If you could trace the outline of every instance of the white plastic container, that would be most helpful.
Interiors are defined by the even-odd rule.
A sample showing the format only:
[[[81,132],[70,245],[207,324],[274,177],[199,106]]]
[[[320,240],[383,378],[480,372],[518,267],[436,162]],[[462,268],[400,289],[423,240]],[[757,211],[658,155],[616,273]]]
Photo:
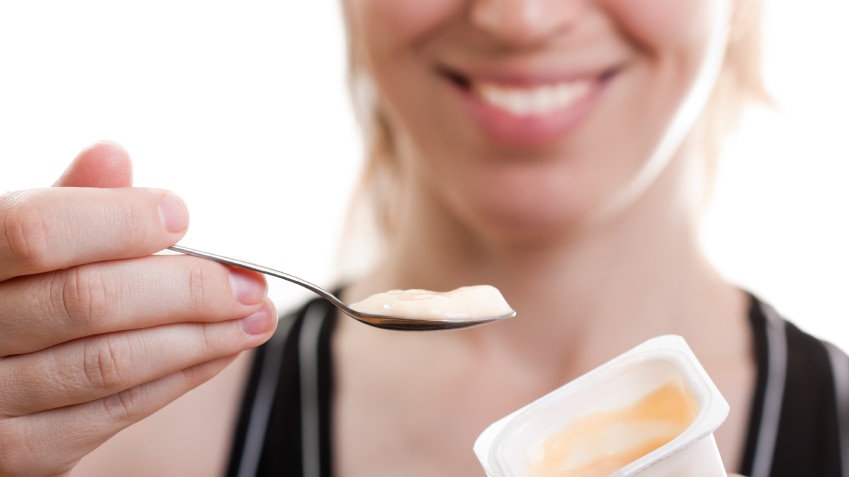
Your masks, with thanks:
[[[544,445],[573,426],[614,421],[661,390],[675,388],[687,396],[692,421],[675,431],[668,442],[608,473],[609,477],[725,477],[726,473],[715,443],[713,433],[727,417],[729,407],[682,337],[669,335],[653,338],[490,425],[475,441],[474,450],[488,477],[568,476],[606,475],[597,471],[573,474],[566,470],[559,470],[548,473],[532,473],[532,462],[539,461]],[[569,445],[576,450],[566,459],[570,465],[580,466],[603,461],[607,455],[621,450],[645,445],[646,436],[665,425],[652,423],[645,427],[632,427],[616,422],[616,429],[601,432],[602,438]]]

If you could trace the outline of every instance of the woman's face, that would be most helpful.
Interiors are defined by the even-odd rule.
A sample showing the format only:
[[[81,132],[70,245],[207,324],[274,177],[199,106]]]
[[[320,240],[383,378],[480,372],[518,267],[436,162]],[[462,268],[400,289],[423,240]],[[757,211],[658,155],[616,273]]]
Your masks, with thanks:
[[[729,5],[722,0],[346,0],[355,51],[377,87],[379,107],[390,123],[405,178],[423,187],[414,187],[465,222],[497,233],[520,230],[532,232],[574,226],[638,194],[668,162],[702,105],[722,58]]]

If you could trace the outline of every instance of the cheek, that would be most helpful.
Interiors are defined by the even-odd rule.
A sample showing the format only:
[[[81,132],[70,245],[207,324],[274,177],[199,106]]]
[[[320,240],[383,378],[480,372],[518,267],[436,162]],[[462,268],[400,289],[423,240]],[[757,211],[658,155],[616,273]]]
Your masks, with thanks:
[[[706,44],[711,36],[715,17],[727,0],[608,0],[605,4],[612,17],[616,20],[620,29],[636,43],[649,52],[659,54],[665,51],[695,48],[700,44]]]
[[[349,25],[353,50],[359,59],[358,63],[376,85],[378,94],[378,107],[391,123],[406,124],[420,119],[422,107],[421,100],[428,95],[428,89],[433,87],[430,80],[428,45],[439,32],[457,18],[466,3],[462,0],[346,0],[349,17]]]
[[[611,202],[611,208],[615,209],[640,196],[666,167],[687,136],[703,108],[713,84],[725,41],[725,27],[728,23],[728,2],[724,0],[612,0],[606,3],[615,14],[621,34],[628,38],[642,60],[635,63],[630,82],[625,85],[621,100],[623,115],[619,129],[632,131],[633,154],[623,154],[634,159],[623,186]]]
[[[376,50],[395,49],[414,45],[446,21],[462,4],[462,0],[345,0],[353,25],[353,40],[364,48],[366,56],[371,57]]]

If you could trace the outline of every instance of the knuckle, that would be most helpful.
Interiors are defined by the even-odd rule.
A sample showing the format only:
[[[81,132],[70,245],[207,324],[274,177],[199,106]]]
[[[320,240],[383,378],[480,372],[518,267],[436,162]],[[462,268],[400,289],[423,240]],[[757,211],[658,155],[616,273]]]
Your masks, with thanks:
[[[211,274],[211,270],[198,260],[191,260],[192,263],[187,271],[188,276],[187,285],[187,290],[189,302],[192,309],[197,311],[202,310],[210,297],[207,291],[209,285],[212,280]]]
[[[128,379],[126,373],[132,366],[131,350],[127,340],[118,336],[106,336],[95,343],[85,345],[83,349],[83,373],[87,385],[100,389],[108,391],[123,389],[126,385]]]
[[[122,208],[115,221],[120,224],[120,228],[123,232],[123,241],[137,247],[141,247],[151,242],[156,241],[157,237],[154,231],[159,230],[159,228],[151,226],[150,215],[135,207]]]
[[[46,219],[43,211],[17,194],[3,201],[10,204],[3,216],[2,229],[9,253],[20,262],[32,268],[40,269],[46,266],[50,252],[49,239],[51,232],[51,221]]]
[[[143,391],[138,387],[134,387],[109,396],[102,399],[102,403],[105,415],[111,420],[115,422],[122,423],[133,421],[135,416],[138,412],[144,398]]]
[[[205,356],[213,352],[218,348],[217,344],[219,340],[216,340],[216,337],[213,331],[213,326],[205,325],[201,327],[200,348]]]
[[[54,288],[59,290],[60,296],[57,301],[61,304],[62,312],[71,322],[79,322],[87,327],[106,319],[109,315],[109,308],[111,301],[109,297],[114,295],[115,282],[106,278],[101,271],[94,267],[87,267],[83,266],[70,269],[61,275],[59,285]]]

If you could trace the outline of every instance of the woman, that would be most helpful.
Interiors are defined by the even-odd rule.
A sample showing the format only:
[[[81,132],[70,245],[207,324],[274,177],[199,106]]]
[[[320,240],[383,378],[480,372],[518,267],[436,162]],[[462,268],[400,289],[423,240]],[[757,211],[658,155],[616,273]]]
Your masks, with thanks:
[[[325,303],[315,300],[286,319],[262,351],[240,358],[207,385],[92,451],[109,437],[222,370],[240,352],[270,339],[276,323],[260,277],[191,258],[149,255],[178,241],[186,226],[186,209],[171,193],[130,188],[127,154],[114,145],[100,144],[82,153],[58,185],[111,188],[28,191],[4,196],[0,209],[5,234],[0,235],[0,356],[0,475],[64,475],[77,465],[79,475],[219,475],[226,468],[231,475],[481,475],[470,445],[487,424],[652,336],[683,334],[732,407],[716,438],[727,469],[751,475],[841,475],[837,417],[849,407],[833,393],[848,373],[834,374],[847,358],[777,317],[770,307],[721,278],[698,247],[697,212],[708,187],[711,152],[737,106],[758,90],[747,56],[756,33],[752,5],[721,0],[673,1],[442,0],[434,2],[347,0],[345,5],[351,42],[352,78],[366,108],[365,127],[373,145],[364,183],[383,231],[382,253],[372,270],[340,290],[346,302],[391,288],[447,289],[487,282],[499,288],[520,316],[502,323],[450,333],[410,334],[383,332],[337,316]]]

